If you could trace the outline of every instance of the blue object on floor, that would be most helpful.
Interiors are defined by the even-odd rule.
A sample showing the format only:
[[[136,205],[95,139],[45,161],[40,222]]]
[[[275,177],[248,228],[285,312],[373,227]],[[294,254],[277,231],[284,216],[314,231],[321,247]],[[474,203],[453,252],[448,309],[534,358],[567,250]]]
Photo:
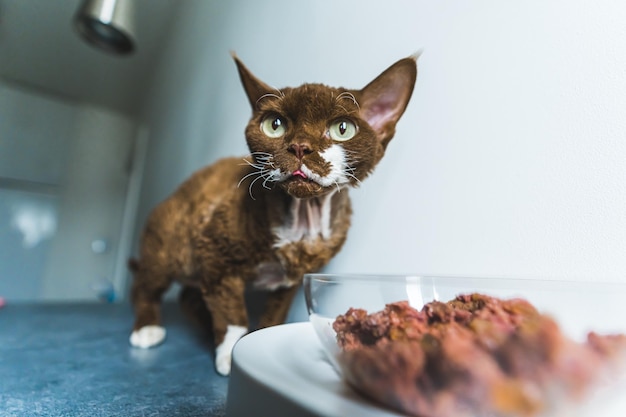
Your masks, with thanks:
[[[163,320],[168,333],[164,345],[145,350],[131,347],[128,340],[133,320],[132,308],[126,304],[77,304],[33,305],[9,303],[0,310],[0,417],[43,416],[84,417],[139,416],[224,416],[224,411],[228,378],[217,375],[213,363],[213,351],[208,333],[197,327],[184,317],[177,304],[164,305]]]

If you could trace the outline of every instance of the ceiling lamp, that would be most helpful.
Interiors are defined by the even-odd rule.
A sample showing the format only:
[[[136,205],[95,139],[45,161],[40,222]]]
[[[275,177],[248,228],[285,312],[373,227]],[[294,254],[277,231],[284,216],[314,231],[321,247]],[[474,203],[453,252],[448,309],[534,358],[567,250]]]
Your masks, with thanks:
[[[74,25],[79,34],[88,42],[98,48],[114,54],[123,55],[132,53],[135,49],[135,31],[133,15],[134,9],[133,0],[83,0],[74,18]]]

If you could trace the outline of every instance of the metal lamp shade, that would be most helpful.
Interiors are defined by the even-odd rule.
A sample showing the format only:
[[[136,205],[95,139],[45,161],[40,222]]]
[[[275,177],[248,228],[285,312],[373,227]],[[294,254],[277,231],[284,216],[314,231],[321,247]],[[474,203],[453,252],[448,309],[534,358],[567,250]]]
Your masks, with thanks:
[[[111,53],[123,55],[132,53],[135,49],[135,32],[133,10],[133,0],[84,0],[75,16],[74,21],[75,28],[84,39],[96,47]]]

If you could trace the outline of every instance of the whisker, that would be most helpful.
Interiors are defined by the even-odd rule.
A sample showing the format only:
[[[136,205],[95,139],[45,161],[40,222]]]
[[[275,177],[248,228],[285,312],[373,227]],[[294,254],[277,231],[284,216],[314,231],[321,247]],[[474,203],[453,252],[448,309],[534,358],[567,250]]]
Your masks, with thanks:
[[[266,152],[253,152],[248,156],[253,158],[253,161],[243,158],[244,163],[239,165],[247,165],[257,170],[247,174],[241,179],[237,185],[238,188],[248,178],[253,178],[248,187],[248,191],[251,198],[255,200],[252,190],[255,183],[260,180],[263,180],[262,184],[265,189],[271,190],[272,188],[268,186],[268,182],[275,182],[275,173],[272,173],[275,169],[273,161],[274,155]]]
[[[280,90],[278,89],[274,89],[281,95],[279,95],[272,93],[267,93],[258,98],[255,104],[258,110],[259,104],[259,102],[267,98],[274,98],[280,100],[285,97],[284,93]]]
[[[273,158],[273,154],[262,152],[255,152],[250,155],[255,159],[256,163],[257,162],[264,165],[268,164],[272,164]]]
[[[256,175],[260,176],[270,171],[268,170],[260,170],[262,171],[258,171],[252,172],[244,176],[239,182],[237,186],[238,187],[242,184],[244,180],[252,176]]]
[[[254,153],[250,155],[252,156],[257,160],[269,160],[273,158],[273,155],[271,154],[259,153]]]
[[[344,174],[348,177],[352,178],[360,185],[362,184],[361,180],[358,179],[354,174],[355,168],[347,166],[344,170]]]
[[[351,174],[348,174],[346,175],[352,178],[360,185],[362,184],[361,180],[360,180],[355,176]]]
[[[253,195],[252,192],[252,188],[255,183],[261,178],[264,176],[260,175],[259,175],[251,182],[248,188],[249,193],[250,197],[254,200],[256,200]]]
[[[258,170],[260,170],[264,169],[264,165],[266,164],[255,164],[249,161],[245,160],[246,164],[240,164],[238,165],[243,166],[248,165]]]
[[[268,181],[273,182],[273,176],[270,172],[265,178],[262,185],[263,185],[263,187],[269,190],[273,189],[271,188],[273,187],[269,187],[266,185]]]
[[[337,192],[341,192],[341,190],[338,182],[336,181],[337,180],[333,181],[336,186],[337,190]]]
[[[344,106],[337,104],[337,108],[338,107],[346,113],[350,113],[348,111]]]
[[[347,91],[343,92],[337,96],[336,101],[338,101],[342,99],[347,99],[353,102],[357,107],[360,111],[360,106],[355,97],[351,92]]]
[[[349,165],[356,165],[358,162],[358,158],[357,158],[355,153],[345,150],[344,150],[346,153],[346,158],[345,163]]]

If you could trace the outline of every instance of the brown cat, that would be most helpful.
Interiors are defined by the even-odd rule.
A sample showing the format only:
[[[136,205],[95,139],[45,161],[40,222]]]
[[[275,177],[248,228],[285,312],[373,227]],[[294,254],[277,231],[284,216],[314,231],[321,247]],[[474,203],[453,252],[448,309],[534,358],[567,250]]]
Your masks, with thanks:
[[[252,116],[244,133],[251,153],[248,157],[224,159],[197,172],[151,213],[142,236],[139,260],[130,263],[135,273],[131,296],[137,318],[129,341],[133,346],[146,348],[159,344],[165,337],[165,331],[160,325],[160,304],[162,295],[176,278],[184,285],[199,288],[211,316],[216,347],[215,364],[219,374],[229,375],[232,349],[236,341],[249,330],[244,294],[247,285],[269,291],[266,308],[260,319],[260,328],[282,323],[304,273],[318,271],[337,253],[345,242],[350,223],[351,209],[348,188],[360,185],[381,159],[412,94],[417,74],[416,57],[399,60],[361,90],[334,88],[319,84],[306,84],[296,88],[274,89],[257,78],[233,55],[252,109]]]

